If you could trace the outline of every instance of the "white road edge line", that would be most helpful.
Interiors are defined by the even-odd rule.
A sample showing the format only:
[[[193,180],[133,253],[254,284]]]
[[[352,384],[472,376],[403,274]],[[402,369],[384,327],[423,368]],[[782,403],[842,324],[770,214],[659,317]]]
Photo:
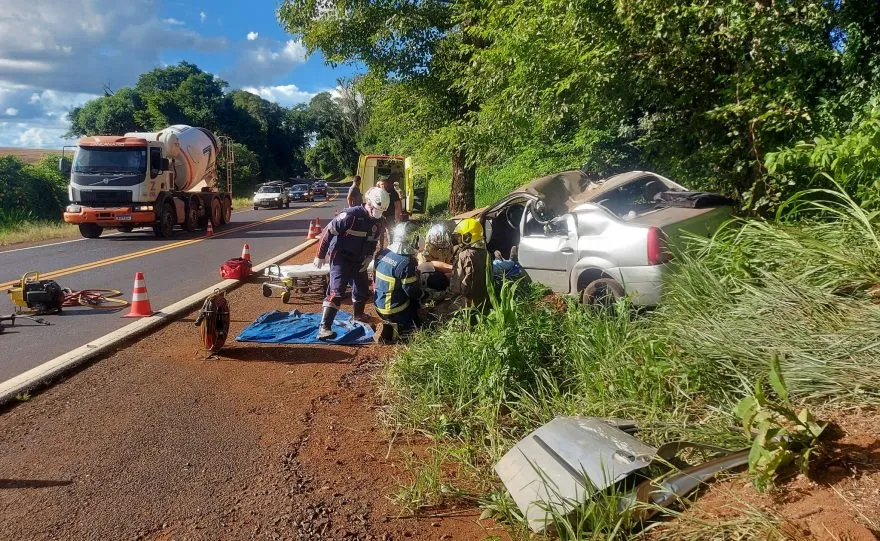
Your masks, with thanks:
[[[0,383],[0,405],[7,403],[19,395],[37,387],[41,383],[56,377],[89,359],[107,352],[119,344],[162,324],[170,322],[202,303],[206,297],[217,289],[228,291],[242,284],[240,280],[229,279],[220,282],[182,300],[165,307],[152,316],[143,318],[44,363],[21,374]],[[253,267],[252,274],[257,275],[271,265],[298,254],[317,243],[318,239],[310,239],[295,247]]]
[[[0,255],[16,252],[40,248],[42,248],[83,241],[91,239],[83,238],[69,240],[46,244],[40,244],[26,247],[7,250],[0,250]],[[121,233],[114,233],[102,236],[103,238],[125,234],[120,232]]]

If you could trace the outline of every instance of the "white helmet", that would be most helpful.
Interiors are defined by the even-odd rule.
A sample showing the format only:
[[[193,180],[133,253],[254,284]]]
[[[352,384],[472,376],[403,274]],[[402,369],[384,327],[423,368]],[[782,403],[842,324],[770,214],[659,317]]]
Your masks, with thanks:
[[[395,253],[405,255],[414,255],[418,250],[418,244],[419,238],[417,229],[411,222],[401,222],[396,225],[392,232],[392,242],[389,246],[390,250]]]
[[[384,189],[377,187],[373,187],[368,190],[364,197],[364,204],[370,213],[371,216],[376,219],[381,218],[383,214],[388,208],[390,204],[390,196]]]

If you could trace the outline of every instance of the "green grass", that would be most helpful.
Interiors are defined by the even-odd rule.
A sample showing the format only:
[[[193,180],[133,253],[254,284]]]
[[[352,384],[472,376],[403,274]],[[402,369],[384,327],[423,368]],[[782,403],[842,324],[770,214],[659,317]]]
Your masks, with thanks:
[[[677,254],[661,307],[648,315],[632,316],[628,310],[595,311],[583,308],[573,298],[560,307],[540,300],[544,292],[538,287],[503,288],[492,311],[472,326],[465,315],[418,335],[387,366],[383,374],[387,421],[398,430],[418,432],[429,436],[440,459],[456,466],[462,474],[453,479],[437,479],[433,484],[467,491],[491,508],[501,488],[491,468],[500,457],[531,430],[559,415],[613,416],[636,419],[641,427],[639,437],[652,444],[681,438],[735,447],[747,445],[746,438],[727,429],[738,424],[732,413],[735,403],[753,388],[755,379],[766,373],[769,359],[777,353],[793,399],[807,403],[880,404],[880,310],[873,295],[880,263],[877,216],[866,213],[840,192],[805,193],[785,207],[776,222],[740,221],[729,224],[712,239],[690,239],[690,249]],[[626,536],[605,516],[596,532],[600,538]],[[592,539],[587,523],[573,537]],[[449,471],[435,464],[433,472]]]
[[[233,210],[252,208],[253,204],[253,197],[233,197],[232,204]]]
[[[77,226],[61,222],[39,221],[23,221],[15,223],[0,226],[0,246],[8,246],[16,244],[25,243],[38,242],[55,239],[76,237],[80,235]]]

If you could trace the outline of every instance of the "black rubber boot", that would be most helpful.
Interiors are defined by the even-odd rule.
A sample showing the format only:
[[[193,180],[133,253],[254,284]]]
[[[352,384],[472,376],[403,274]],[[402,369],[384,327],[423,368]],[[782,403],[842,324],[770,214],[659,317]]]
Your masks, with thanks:
[[[353,302],[353,314],[352,318],[356,321],[364,323],[372,323],[372,318],[365,314],[365,310],[366,302]]]
[[[320,340],[333,340],[336,336],[336,332],[332,330],[332,324],[339,309],[334,306],[328,306],[323,309],[322,319],[317,338]]]

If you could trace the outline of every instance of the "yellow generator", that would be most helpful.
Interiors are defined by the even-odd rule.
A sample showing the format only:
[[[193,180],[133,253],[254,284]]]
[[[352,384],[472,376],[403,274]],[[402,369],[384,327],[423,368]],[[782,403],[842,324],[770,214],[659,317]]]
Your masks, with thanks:
[[[37,314],[46,314],[60,312],[64,301],[64,292],[57,282],[53,280],[40,280],[39,273],[34,271],[23,275],[17,287],[11,288],[8,293],[19,312],[26,309]]]

